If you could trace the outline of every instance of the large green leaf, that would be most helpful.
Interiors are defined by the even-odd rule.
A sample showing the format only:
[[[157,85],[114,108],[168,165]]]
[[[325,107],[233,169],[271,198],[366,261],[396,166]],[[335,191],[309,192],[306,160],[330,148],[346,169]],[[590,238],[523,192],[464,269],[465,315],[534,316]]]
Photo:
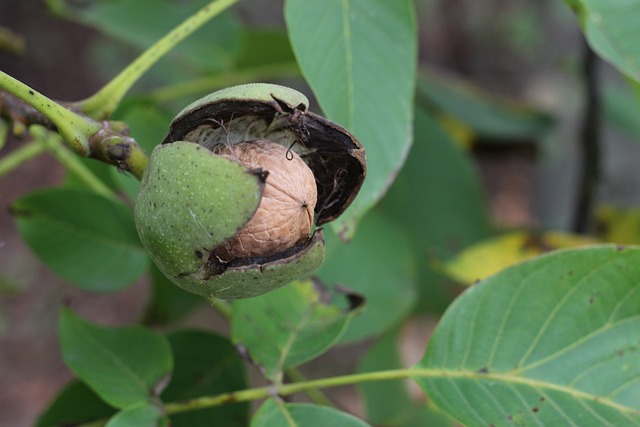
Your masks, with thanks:
[[[246,349],[252,359],[263,367],[267,376],[272,379],[277,380],[284,370],[309,360],[324,352],[339,339],[362,301],[354,295],[331,291],[318,282],[305,281],[294,283],[256,298],[235,301],[232,319],[232,335],[234,343]]]
[[[640,141],[640,120],[637,119],[640,117],[640,100],[638,94],[638,88],[633,88],[631,84],[624,86],[613,85],[609,84],[603,88],[603,99],[604,115],[611,124],[621,131],[625,133],[635,141]]]
[[[447,259],[465,247],[489,234],[489,223],[486,202],[480,183],[480,178],[471,159],[441,126],[421,108],[417,108],[414,125],[415,131],[415,142],[411,149],[407,162],[382,204],[383,210],[391,215],[393,219],[405,226],[419,251],[419,256],[424,260],[427,256]]]
[[[590,45],[598,55],[609,62],[624,74],[636,80],[640,79],[640,46],[638,42],[640,35],[640,28],[637,18],[640,14],[640,0],[567,0],[567,2],[575,7],[579,15],[581,26]]]
[[[167,337],[172,349],[174,360],[174,370],[171,381],[161,396],[164,402],[172,402],[200,397],[206,395],[213,395],[247,388],[247,380],[243,362],[235,349],[227,339],[205,331],[189,330],[183,330],[171,333]],[[249,414],[249,403],[236,403],[191,411],[171,416],[172,427],[207,427],[212,425],[212,420],[215,420],[215,424],[227,427],[243,427],[248,424]]]
[[[415,261],[409,240],[402,228],[375,209],[367,215],[362,222],[359,233],[347,245],[332,233],[326,233],[326,260],[316,274],[324,283],[344,285],[363,295],[367,301],[363,314],[353,319],[343,338],[343,342],[359,340],[382,333],[395,325],[408,315],[415,301],[416,291],[415,287],[416,271]]]
[[[560,251],[512,267],[468,289],[446,312],[432,338],[423,359],[416,367],[422,370],[414,378],[437,405],[466,425],[611,426],[640,426],[640,356],[640,247],[597,246],[591,248]]]
[[[60,344],[64,361],[74,374],[98,394],[104,401],[117,408],[123,408],[148,399],[158,394],[161,390],[171,372],[173,364],[169,345],[163,337],[139,326],[109,328],[89,323],[68,309],[63,309],[60,319]]]
[[[109,417],[115,413],[115,410],[100,399],[93,391],[80,381],[74,380],[62,389],[46,409],[39,417],[34,427],[59,427],[74,425]]]
[[[472,160],[443,128],[421,108],[417,108],[414,122],[415,140],[405,165],[381,204],[382,209],[394,222],[402,227],[410,239],[414,256],[418,261],[418,285],[419,295],[417,308],[422,311],[433,311],[440,313],[447,307],[458,290],[452,287],[450,281],[433,269],[430,261],[450,258],[465,247],[487,236],[489,232],[486,204]]]
[[[369,173],[359,196],[351,207],[334,225],[343,237],[352,237],[357,221],[386,191],[403,162],[412,139],[411,131],[417,55],[416,26],[412,0],[325,0],[321,1],[287,0],[285,7],[287,25],[292,45],[304,76],[313,90],[324,113],[331,119],[344,126],[360,140],[366,149]]]
[[[450,281],[438,274],[430,265],[432,260],[449,259],[465,247],[489,235],[489,224],[485,199],[479,183],[479,177],[470,158],[444,129],[421,108],[417,108],[415,119],[415,140],[406,163],[386,196],[381,203],[382,210],[409,236],[414,258],[418,260],[419,309],[441,313],[458,291],[451,286]]]
[[[144,272],[148,265],[148,258],[138,239],[131,211],[126,206],[113,200],[80,189],[64,188],[50,188],[32,193],[15,202],[12,206],[12,211],[17,221],[18,229],[23,238],[44,263],[56,273],[73,284],[85,290],[104,292],[116,291],[130,284]]]
[[[367,423],[347,413],[329,407],[311,404],[285,404],[270,398],[261,407],[252,420],[251,427],[272,427],[276,426],[289,427],[325,427],[329,426],[352,427],[368,427]]]

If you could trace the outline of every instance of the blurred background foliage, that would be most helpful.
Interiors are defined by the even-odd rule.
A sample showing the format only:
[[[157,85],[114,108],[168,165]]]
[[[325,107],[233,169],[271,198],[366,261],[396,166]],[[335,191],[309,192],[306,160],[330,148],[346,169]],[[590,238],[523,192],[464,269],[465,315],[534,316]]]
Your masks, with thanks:
[[[391,363],[406,364],[389,343],[401,341],[405,359],[416,362],[425,346],[412,344],[412,328],[437,318],[466,285],[514,263],[554,249],[601,241],[640,243],[640,192],[638,102],[633,86],[606,63],[597,63],[602,124],[599,184],[594,193],[594,213],[586,234],[574,224],[586,103],[584,57],[585,45],[575,14],[564,2],[551,0],[416,0],[419,46],[419,63],[413,123],[414,140],[405,164],[382,201],[365,216],[350,245],[328,232],[327,261],[317,275],[329,284],[339,282],[368,296],[366,311],[352,322],[341,342],[359,352],[364,339],[387,332],[362,362],[362,369]],[[206,325],[225,330],[225,323],[194,297],[172,286],[157,271],[137,281],[134,286],[105,297],[74,289],[45,269],[22,243],[6,208],[15,200],[37,188],[65,182],[64,198],[79,200],[74,191],[85,184],[50,157],[41,156],[0,180],[0,332],[0,372],[18,387],[0,389],[0,425],[28,425],[68,376],[59,359],[53,320],[62,301],[72,301],[74,309],[104,323],[125,324],[141,319],[149,325]],[[0,0],[0,68],[53,98],[63,100],[81,100],[97,90],[160,36],[207,2],[203,0],[21,1]],[[139,82],[114,117],[129,124],[133,136],[148,152],[163,138],[172,117],[186,104],[218,88],[250,81],[269,81],[287,85],[312,95],[301,75],[287,37],[281,0],[246,0],[212,21],[168,55]],[[83,159],[85,165],[112,188],[133,202],[138,182],[106,165]],[[418,410],[406,424],[436,419],[441,415]],[[3,154],[21,145],[20,137],[8,133]],[[375,413],[375,387],[362,393]],[[397,414],[373,414],[373,419],[384,420]],[[343,396],[352,411],[364,410]],[[94,274],[98,266],[88,263],[83,267]],[[321,373],[322,368],[312,363],[308,370]],[[321,111],[313,100],[311,110]]]

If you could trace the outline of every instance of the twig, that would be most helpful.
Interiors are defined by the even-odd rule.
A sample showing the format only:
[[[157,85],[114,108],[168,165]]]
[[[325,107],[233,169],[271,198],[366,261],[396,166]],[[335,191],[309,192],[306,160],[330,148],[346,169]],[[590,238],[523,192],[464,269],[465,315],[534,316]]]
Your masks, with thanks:
[[[117,166],[119,170],[130,172],[140,180],[148,162],[148,158],[133,138],[129,137],[126,129],[122,129],[117,122],[99,121],[108,118],[121,102],[125,94],[136,81],[168,51],[211,19],[237,2],[239,0],[214,0],[188,18],[144,52],[110,82],[90,98],[75,103],[63,104],[54,101],[14,78],[0,71],[0,118],[7,117],[11,123],[26,126],[33,124],[40,124],[59,133],[67,145],[75,154],[96,159]]]
[[[0,119],[7,118],[12,126],[22,126],[25,133],[30,126],[36,124],[58,132],[72,152],[82,157],[90,157],[117,166],[119,170],[130,172],[140,180],[147,165],[148,159],[146,155],[134,140],[128,134],[128,130],[119,122],[112,122],[108,121],[98,122],[82,114],[71,110],[67,106],[52,100],[14,78],[0,71]]]
[[[600,176],[600,145],[601,123],[601,101],[598,86],[598,74],[597,70],[598,58],[594,51],[585,43],[583,59],[586,99],[582,121],[581,136],[581,166],[578,185],[577,201],[575,206],[573,228],[576,233],[585,233],[589,231],[591,223],[596,192]]]

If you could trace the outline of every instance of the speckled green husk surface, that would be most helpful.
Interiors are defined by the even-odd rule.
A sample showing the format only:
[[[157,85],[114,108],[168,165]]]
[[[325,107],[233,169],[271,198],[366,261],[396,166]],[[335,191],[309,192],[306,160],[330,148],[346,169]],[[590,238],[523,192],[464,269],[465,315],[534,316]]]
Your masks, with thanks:
[[[274,84],[262,83],[250,83],[222,89],[212,93],[194,102],[186,107],[178,114],[174,120],[178,120],[204,105],[210,105],[216,102],[227,100],[242,100],[267,103],[272,103],[276,99],[284,100],[292,107],[303,105],[305,110],[309,104],[308,98],[301,93],[293,89],[287,87]]]
[[[180,141],[156,146],[142,180],[135,207],[136,225],[141,241],[160,270],[177,285],[188,291],[204,296],[225,299],[253,297],[307,275],[321,264],[324,258],[324,242],[320,231],[300,251],[288,256],[275,256],[271,259],[244,260],[221,267],[213,252],[223,241],[233,236],[254,214],[262,197],[263,181],[257,174],[194,143]]]

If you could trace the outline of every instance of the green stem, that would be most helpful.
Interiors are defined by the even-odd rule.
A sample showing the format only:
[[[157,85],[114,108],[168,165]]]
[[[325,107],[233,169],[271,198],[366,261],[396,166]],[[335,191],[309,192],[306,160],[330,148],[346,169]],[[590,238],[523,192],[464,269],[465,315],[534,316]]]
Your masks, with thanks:
[[[232,318],[233,308],[231,304],[225,301],[213,298],[208,299],[214,309],[215,309],[229,320]],[[333,406],[333,402],[323,393],[317,389],[309,389],[304,392],[316,403],[327,406]],[[290,368],[286,370],[286,374],[295,382],[304,382],[308,380],[295,368]]]
[[[209,301],[212,307],[221,314],[228,320],[230,320],[232,315],[233,309],[230,303],[226,302],[226,301],[214,298],[208,298]]]
[[[316,403],[321,405],[328,406],[334,406],[334,404],[327,395],[317,388],[313,388],[305,391],[305,394]],[[290,368],[286,370],[286,375],[295,383],[303,383],[309,380],[298,370],[294,368]]]
[[[27,161],[38,156],[42,153],[45,152],[47,147],[43,143],[36,141],[27,143],[21,147],[16,149],[7,155],[0,159],[0,177],[3,177]]]
[[[110,116],[117,107],[126,93],[134,83],[166,53],[212,18],[219,14],[237,2],[239,0],[214,0],[179,25],[144,52],[110,82],[92,96],[75,104],[88,116],[98,119],[104,119]]]
[[[55,125],[58,131],[72,151],[81,156],[88,156],[90,151],[89,144],[89,139],[99,131],[101,127],[100,124],[81,116],[66,108],[36,91],[25,84],[1,71],[0,72],[0,88],[13,95],[25,103],[38,111]]]
[[[48,136],[44,136],[48,150],[68,171],[72,173],[82,182],[95,192],[109,198],[117,198],[112,190],[85,165],[81,162],[80,158],[71,152],[62,145],[58,136],[54,134]]]
[[[390,370],[348,375],[319,379],[305,382],[255,388],[211,396],[202,397],[183,402],[170,403],[165,405],[165,414],[170,415],[231,403],[251,401],[268,398],[276,395],[285,396],[312,389],[334,387],[373,381],[404,379],[412,377],[436,377],[446,375],[439,371],[428,369],[409,368],[405,369]]]
[[[285,396],[315,388],[324,388],[351,385],[366,382],[407,379],[434,378],[452,380],[459,379],[493,381],[498,383],[505,382],[522,385],[537,389],[543,389],[568,394],[578,399],[583,399],[601,404],[618,411],[629,414],[637,414],[637,409],[632,406],[619,403],[584,391],[578,390],[567,385],[557,384],[517,375],[515,371],[500,373],[486,373],[477,371],[419,368],[408,368],[355,374],[319,379],[306,382],[256,388],[220,394],[213,396],[206,396],[182,402],[169,403],[164,406],[166,416],[227,404],[264,399],[276,396]],[[82,425],[83,427],[103,425],[104,420]]]

